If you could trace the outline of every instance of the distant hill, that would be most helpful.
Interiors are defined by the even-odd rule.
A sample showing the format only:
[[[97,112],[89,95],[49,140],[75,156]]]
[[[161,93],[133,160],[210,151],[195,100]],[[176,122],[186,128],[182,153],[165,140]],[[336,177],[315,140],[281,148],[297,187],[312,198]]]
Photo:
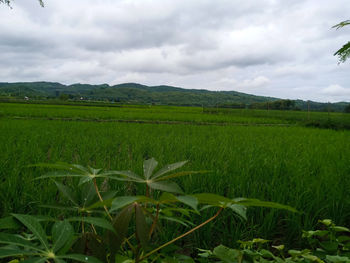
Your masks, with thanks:
[[[173,105],[184,106],[206,106],[243,104],[248,105],[255,103],[260,103],[279,100],[278,98],[259,96],[252,95],[234,91],[215,91],[192,89],[185,89],[177,87],[163,85],[157,86],[148,86],[135,83],[125,83],[111,86],[107,84],[96,85],[82,84],[65,85],[54,82],[24,82],[12,83],[0,82],[0,96],[23,98],[26,96],[30,98],[41,99],[53,99],[65,96],[73,100],[99,100],[124,103],[147,104]],[[326,110],[330,108],[335,111],[342,111],[349,103],[334,103],[330,105],[326,103],[309,102],[309,106],[311,110]],[[295,106],[305,111],[308,107],[308,103],[301,100],[295,100]]]

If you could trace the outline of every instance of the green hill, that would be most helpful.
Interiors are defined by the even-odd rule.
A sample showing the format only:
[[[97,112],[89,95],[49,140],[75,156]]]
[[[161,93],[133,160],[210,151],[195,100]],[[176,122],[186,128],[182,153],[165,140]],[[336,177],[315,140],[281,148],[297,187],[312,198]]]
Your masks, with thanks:
[[[105,101],[125,103],[146,104],[174,105],[183,106],[204,106],[211,107],[219,105],[225,105],[226,107],[238,105],[242,106],[262,103],[260,107],[264,107],[263,103],[279,100],[278,98],[259,96],[252,95],[234,91],[215,91],[192,89],[185,89],[177,87],[163,85],[157,86],[148,86],[135,83],[125,83],[111,86],[107,84],[96,85],[84,84],[79,84],[65,85],[54,82],[24,82],[12,83],[0,82],[0,96],[20,98],[28,97],[35,99],[52,99],[59,98],[63,96],[72,100],[84,100]],[[336,103],[329,105],[327,103],[309,102],[309,106],[311,110],[328,110],[330,107],[332,111],[342,111],[349,103]],[[295,100],[295,107],[303,110],[307,110],[308,106],[307,102],[300,100]]]

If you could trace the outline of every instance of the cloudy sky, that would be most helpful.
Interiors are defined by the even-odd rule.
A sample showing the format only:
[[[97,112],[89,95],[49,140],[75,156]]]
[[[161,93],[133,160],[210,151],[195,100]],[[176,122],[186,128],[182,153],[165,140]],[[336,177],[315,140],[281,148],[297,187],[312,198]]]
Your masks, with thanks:
[[[342,20],[350,19],[350,0],[158,0],[45,0],[45,8],[41,8],[36,0],[16,0],[9,9],[6,5],[0,5],[0,82],[35,81],[54,81],[66,84],[81,83],[99,84],[106,83],[110,85],[127,82],[136,82],[148,85],[172,85],[185,88],[217,90],[234,90],[253,94],[295,99],[299,98],[323,101],[350,101],[350,61],[340,65],[333,53],[350,39],[350,27],[337,30],[330,28]]]

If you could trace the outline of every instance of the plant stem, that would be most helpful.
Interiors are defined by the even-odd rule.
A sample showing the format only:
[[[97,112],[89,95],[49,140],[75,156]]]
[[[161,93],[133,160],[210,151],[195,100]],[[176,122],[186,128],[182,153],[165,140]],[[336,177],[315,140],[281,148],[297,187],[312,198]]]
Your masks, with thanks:
[[[157,204],[156,209],[156,215],[154,219],[151,227],[150,230],[149,234],[149,238],[151,238],[153,232],[157,223],[159,215],[159,204]]]
[[[93,181],[96,192],[101,202],[103,202],[103,199],[100,193],[97,185],[96,178],[93,178]],[[113,219],[108,210],[106,206],[105,205],[103,206],[107,214],[111,221],[113,220]]]
[[[223,208],[221,207],[214,216],[205,221],[199,225],[195,227],[187,232],[177,237],[166,243],[155,249],[151,251],[141,258],[138,260],[141,261],[150,256],[161,249],[167,246],[184,237],[190,234],[203,226],[207,224],[213,220],[222,212]]]

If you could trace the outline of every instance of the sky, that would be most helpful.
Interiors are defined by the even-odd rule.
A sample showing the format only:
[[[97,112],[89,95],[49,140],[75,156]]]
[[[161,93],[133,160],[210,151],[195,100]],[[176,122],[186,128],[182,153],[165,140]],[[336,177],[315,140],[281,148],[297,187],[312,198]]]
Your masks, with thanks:
[[[335,30],[332,26],[344,20],[350,19],[350,7],[349,0],[155,0],[46,0],[44,9],[35,0],[14,0],[11,9],[0,3],[0,82],[39,81],[49,81],[67,84],[79,83],[100,84],[106,83],[111,85],[128,82],[135,82],[147,85],[169,85],[190,89],[206,89],[215,91],[232,90],[251,94],[292,99],[300,99],[327,102],[350,101],[350,60],[340,64],[333,53],[350,40],[350,26]]]

